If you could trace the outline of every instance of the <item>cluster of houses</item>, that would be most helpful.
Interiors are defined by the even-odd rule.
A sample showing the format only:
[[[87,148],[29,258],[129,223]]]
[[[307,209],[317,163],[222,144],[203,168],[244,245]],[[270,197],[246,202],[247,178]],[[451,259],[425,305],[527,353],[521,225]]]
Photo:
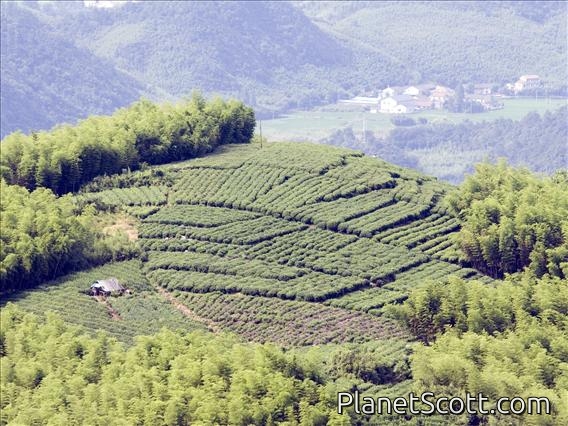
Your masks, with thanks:
[[[456,94],[455,90],[441,85],[429,84],[421,84],[419,85],[388,87],[380,91],[376,97],[357,96],[351,99],[339,101],[342,103],[362,106],[366,108],[372,113],[404,114],[427,110],[437,110],[446,108],[450,99],[455,98]],[[468,85],[467,90],[463,95],[462,101],[471,106],[476,105],[476,111],[500,109],[504,105],[495,99],[502,95],[495,92],[495,86],[490,83]],[[540,78],[535,75],[523,75],[516,83],[505,86],[508,90],[516,94],[526,90],[538,87],[542,84]]]
[[[523,75],[514,83],[510,83],[506,85],[506,89],[516,94],[520,93],[527,90],[531,90],[541,88],[543,85],[542,81],[538,75]]]
[[[411,113],[417,111],[431,109],[441,109],[449,98],[455,95],[453,89],[438,85],[422,84],[424,85],[388,87],[379,92],[378,97],[368,97],[358,96],[352,99],[341,101],[343,103],[358,105],[368,107],[371,113],[379,113],[400,114]]]

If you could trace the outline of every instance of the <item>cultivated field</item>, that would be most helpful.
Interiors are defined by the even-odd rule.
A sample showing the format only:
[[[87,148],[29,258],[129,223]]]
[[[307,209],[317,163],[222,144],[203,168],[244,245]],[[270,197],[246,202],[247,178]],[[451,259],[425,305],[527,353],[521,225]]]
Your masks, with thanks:
[[[364,156],[355,151],[308,144],[268,143],[261,149],[259,145],[228,146],[207,157],[159,167],[160,182],[153,186],[141,186],[143,172],[124,176],[134,187],[116,189],[110,188],[78,195],[81,202],[95,202],[99,208],[114,211],[118,208],[138,217],[138,241],[145,253],[143,262],[131,261],[112,264],[64,278],[34,290],[14,296],[11,300],[33,311],[57,310],[68,320],[94,329],[105,329],[128,343],[137,334],[149,334],[163,326],[186,329],[203,328],[236,332],[248,340],[271,341],[288,346],[409,338],[400,326],[383,315],[385,305],[403,302],[411,289],[422,286],[430,279],[443,279],[451,274],[484,280],[475,270],[460,267],[452,236],[459,228],[459,220],[447,213],[441,200],[448,186],[432,178]],[[115,275],[132,290],[132,295],[98,301],[84,293],[93,281]]]

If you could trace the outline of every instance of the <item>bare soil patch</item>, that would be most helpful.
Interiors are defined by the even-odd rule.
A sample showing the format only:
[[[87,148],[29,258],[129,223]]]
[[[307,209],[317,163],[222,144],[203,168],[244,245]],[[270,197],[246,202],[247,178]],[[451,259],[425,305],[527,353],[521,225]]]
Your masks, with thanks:
[[[120,232],[125,233],[130,241],[134,241],[138,239],[138,231],[134,225],[129,218],[123,217],[118,217],[114,223],[103,228],[103,232],[108,235],[114,235]]]

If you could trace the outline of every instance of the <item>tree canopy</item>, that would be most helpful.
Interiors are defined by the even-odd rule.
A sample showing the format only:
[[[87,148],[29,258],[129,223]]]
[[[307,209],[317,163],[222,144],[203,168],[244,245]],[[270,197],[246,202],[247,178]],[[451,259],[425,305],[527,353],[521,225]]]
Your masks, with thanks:
[[[336,418],[333,396],[311,371],[300,365],[293,357],[270,345],[244,344],[229,336],[200,333],[182,334],[165,330],[153,336],[139,337],[135,345],[127,349],[102,333],[94,337],[85,334],[80,328],[68,325],[53,314],[48,314],[46,322],[11,305],[2,310],[0,342],[2,369],[2,416],[6,421],[19,424],[49,423],[54,424],[163,424],[170,425],[193,424],[303,424],[307,425],[344,424],[348,419]]]
[[[91,206],[80,210],[70,196],[56,197],[49,189],[39,188],[31,192],[21,186],[9,185],[2,180],[1,184],[2,201],[0,205],[0,220],[2,224],[0,235],[0,293],[32,287],[40,283],[71,271],[106,262],[114,258],[136,254],[136,247],[130,247],[118,237],[105,237],[96,226],[95,211]]]
[[[549,398],[552,408],[551,416],[529,416],[536,424],[565,424],[568,419],[567,407],[564,403],[568,386],[568,332],[566,320],[568,313],[568,288],[564,279],[547,276],[538,280],[530,271],[522,275],[512,276],[495,286],[453,278],[448,283],[432,282],[413,292],[404,306],[390,310],[406,322],[412,332],[427,345],[416,346],[412,361],[412,371],[417,391],[429,391],[439,395],[462,396],[467,392],[474,394],[481,392],[494,404],[499,397],[527,396],[543,396]],[[480,422],[480,416],[471,416],[468,422]],[[498,420],[509,422],[510,416]],[[529,419],[525,416],[522,425]]]
[[[230,143],[249,143],[254,132],[255,120],[252,109],[235,100],[225,101],[217,99],[208,102],[200,94],[194,94],[191,99],[175,104],[157,105],[145,100],[140,101],[127,108],[121,109],[111,116],[92,116],[75,126],[59,126],[48,132],[36,132],[26,135],[20,132],[12,133],[2,140],[2,151],[0,159],[0,171],[2,178],[11,184],[21,185],[31,190],[40,187],[51,188],[57,195],[78,190],[81,184],[91,181],[95,176],[112,174],[139,168],[143,164],[158,164],[192,158],[210,152],[219,145]]]
[[[568,277],[568,183],[565,174],[560,173],[550,178],[540,178],[523,169],[513,169],[502,160],[497,165],[481,164],[476,167],[476,173],[468,177],[458,190],[448,196],[447,200],[449,205],[463,220],[462,228],[458,236],[458,240],[464,255],[464,259],[478,269],[494,277],[501,277],[506,273],[513,273],[528,267],[539,277],[547,273],[562,278]]]

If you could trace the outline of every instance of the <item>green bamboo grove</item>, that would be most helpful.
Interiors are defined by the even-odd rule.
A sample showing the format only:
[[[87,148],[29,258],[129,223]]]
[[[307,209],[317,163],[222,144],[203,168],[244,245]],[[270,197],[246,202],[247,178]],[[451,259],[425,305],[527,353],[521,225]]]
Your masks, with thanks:
[[[32,190],[38,187],[49,188],[58,194],[79,190],[80,186],[98,176],[138,169],[144,164],[160,164],[187,159],[206,154],[221,144],[250,142],[254,131],[255,119],[253,110],[238,101],[216,99],[208,102],[200,94],[194,94],[191,99],[175,104],[156,105],[144,99],[126,108],[121,109],[111,116],[91,116],[75,126],[63,125],[46,132],[34,132],[27,136],[18,131],[9,135],[2,141],[2,152],[0,164],[0,175],[7,183],[20,185]]]

